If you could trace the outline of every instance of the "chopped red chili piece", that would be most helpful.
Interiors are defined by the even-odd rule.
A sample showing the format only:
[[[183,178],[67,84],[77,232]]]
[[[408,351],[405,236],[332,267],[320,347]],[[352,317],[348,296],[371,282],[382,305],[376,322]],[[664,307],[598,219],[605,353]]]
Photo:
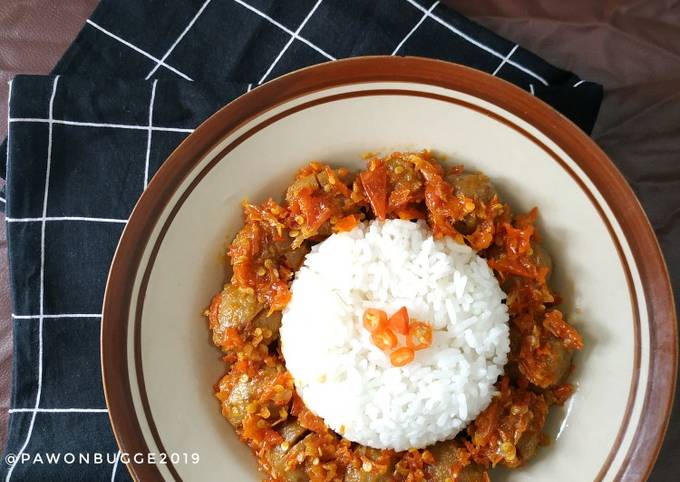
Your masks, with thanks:
[[[379,348],[383,350],[389,350],[393,348],[397,345],[398,341],[396,335],[388,328],[382,328],[377,330],[372,334],[371,339],[374,344]]]
[[[422,350],[432,345],[432,327],[427,323],[415,320],[410,323],[408,332],[407,345],[415,350]]]
[[[390,317],[388,321],[388,325],[391,329],[400,334],[404,335],[408,335],[409,323],[409,317],[408,312],[406,307],[402,307]]]
[[[401,347],[393,352],[390,356],[390,361],[392,365],[396,367],[400,367],[404,366],[413,361],[415,357],[415,353],[413,349],[409,347]]]
[[[363,323],[365,328],[370,332],[374,332],[384,327],[387,321],[387,314],[382,310],[377,309],[373,308],[370,308],[365,311],[363,318]]]

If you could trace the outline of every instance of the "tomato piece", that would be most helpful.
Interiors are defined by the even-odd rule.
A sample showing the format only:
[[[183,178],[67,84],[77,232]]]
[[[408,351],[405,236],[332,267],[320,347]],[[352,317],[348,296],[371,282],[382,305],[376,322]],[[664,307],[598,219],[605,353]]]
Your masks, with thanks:
[[[409,327],[409,317],[408,312],[406,307],[402,307],[390,317],[388,321],[388,326],[394,331],[403,335],[407,335]]]
[[[297,417],[306,407],[297,392],[293,392],[292,401],[290,411],[291,415]]]
[[[381,220],[386,219],[387,211],[387,207],[388,173],[385,164],[380,160],[375,160],[367,171],[363,171],[359,176],[365,193],[377,218]]]
[[[384,327],[387,321],[387,314],[382,310],[377,309],[373,308],[370,308],[365,311],[363,318],[363,323],[365,328],[370,332],[374,332]]]
[[[263,436],[264,443],[269,446],[273,446],[281,444],[284,440],[279,433],[272,429],[265,429]]]
[[[558,310],[552,310],[547,312],[546,312],[543,324],[546,329],[556,337],[561,339],[565,348],[572,349],[581,350],[584,345],[583,340],[579,332],[564,319],[562,313]]]
[[[393,348],[397,345],[398,341],[396,335],[388,328],[382,328],[374,332],[371,336],[371,340],[374,344],[374,345],[383,350],[388,350]]]
[[[359,223],[358,217],[354,215],[348,215],[338,220],[335,224],[335,228],[337,232],[341,232],[350,231]]]
[[[208,313],[208,318],[212,326],[213,325],[218,325],[219,310],[222,299],[222,291],[219,291],[212,299],[210,305],[207,311]]]
[[[416,207],[412,206],[408,206],[397,210],[396,213],[399,218],[403,220],[426,219],[427,217],[426,213]]]
[[[400,367],[404,366],[414,360],[415,356],[415,352],[412,348],[408,347],[401,347],[393,352],[390,356],[390,361],[394,367]]]
[[[432,345],[432,327],[427,323],[419,321],[412,321],[409,326],[407,340],[407,346],[415,350],[422,350]]]
[[[322,225],[332,217],[333,211],[331,204],[325,195],[314,195],[304,190],[300,194],[298,201],[301,213],[305,219],[307,229],[312,233],[316,233]]]

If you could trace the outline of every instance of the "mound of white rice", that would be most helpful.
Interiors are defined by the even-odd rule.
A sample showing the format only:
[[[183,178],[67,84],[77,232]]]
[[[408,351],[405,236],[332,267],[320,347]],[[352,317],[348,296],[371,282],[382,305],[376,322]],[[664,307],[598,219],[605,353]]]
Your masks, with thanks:
[[[426,223],[396,220],[359,225],[350,232],[333,235],[312,249],[292,284],[292,298],[284,312],[281,330],[282,349],[286,364],[306,405],[331,428],[348,439],[370,447],[400,450],[423,447],[435,442],[452,438],[471,421],[490,403],[497,378],[502,374],[509,350],[508,310],[502,302],[504,294],[484,259],[477,256],[471,248],[448,239],[434,240]],[[434,330],[432,347],[416,352],[416,360],[401,368],[392,366],[388,355],[373,345],[362,321],[365,308],[381,308],[391,315],[402,306],[406,306],[411,317],[431,323]]]

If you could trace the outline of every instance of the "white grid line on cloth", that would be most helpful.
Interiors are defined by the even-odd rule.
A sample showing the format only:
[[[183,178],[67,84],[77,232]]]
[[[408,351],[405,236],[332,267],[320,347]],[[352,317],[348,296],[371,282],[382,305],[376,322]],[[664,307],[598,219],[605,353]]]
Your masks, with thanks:
[[[64,313],[60,314],[54,314],[32,315],[19,315],[13,314],[11,315],[12,319],[20,320],[43,319],[73,318],[94,318],[98,319],[102,317],[102,314],[98,314],[76,313]]]
[[[211,1],[212,0],[206,0],[204,3],[189,23],[163,56],[157,63],[145,78],[147,81],[154,74],[160,65],[164,65],[164,63],[167,58],[191,28],[200,16]]]
[[[288,49],[294,40],[299,35],[301,31],[322,2],[324,0],[317,0],[317,1],[295,31],[291,36],[277,56],[259,81],[258,85],[262,84],[269,75],[273,69],[277,64]]]
[[[149,166],[151,146],[152,136],[153,131],[152,127],[153,123],[153,112],[156,90],[158,81],[156,78],[153,82],[151,92],[149,107],[149,118],[148,125],[147,142],[145,160],[144,183],[144,190],[147,187],[149,178]]]
[[[535,95],[534,86],[531,82],[529,85],[530,94]]]
[[[520,45],[516,44],[515,45],[511,50],[502,60],[493,72],[492,75],[496,77],[497,74],[503,66],[504,65],[508,62],[511,56],[512,56],[519,46]]]
[[[6,200],[2,197],[0,195],[0,201],[4,203],[6,203]]]
[[[46,222],[43,220],[41,228],[41,248],[40,271],[40,283],[39,306],[40,314],[38,332],[38,382],[36,395],[35,410],[39,409],[42,388],[43,354],[43,328],[45,275],[45,244]],[[45,218],[48,204],[49,188],[53,135],[53,124],[50,122],[48,130],[48,144],[44,193],[43,202],[43,218]],[[35,422],[37,411],[32,413],[26,438],[23,444],[17,454],[17,460],[23,454],[30,441]],[[56,76],[53,82],[52,92],[49,103],[49,119],[53,119],[54,104],[58,83],[60,77]],[[16,464],[16,459],[14,463],[9,467],[5,481],[9,482]]]
[[[10,125],[10,121],[11,116],[10,109],[11,104],[12,88],[13,79],[8,81],[7,111],[7,123],[6,158],[6,164],[5,162],[6,169],[5,178],[6,176],[5,186],[5,190],[7,187],[7,179],[9,179],[9,169],[10,161],[9,163],[10,145],[10,137],[9,133]],[[0,197],[1,201],[6,204],[6,199]],[[7,209],[4,211],[7,212]]]
[[[248,83],[246,92],[250,92],[252,89],[252,83]]]
[[[406,35],[400,42],[394,50],[391,55],[393,56],[397,54],[397,53],[405,43],[413,34],[428,17],[428,16],[441,1],[437,0],[432,5],[423,15],[419,21],[415,25]]]
[[[576,82],[573,86],[574,88],[577,87],[587,81],[584,80],[580,80]]]
[[[99,128],[114,128],[121,129],[148,130],[150,126],[144,125],[124,124],[87,122],[57,119],[53,119],[52,124],[65,125]],[[196,129],[156,126],[152,126],[152,131],[169,132],[191,133]],[[37,118],[10,118],[7,123],[49,123],[49,119]]]
[[[491,54],[501,59],[505,56],[494,49],[466,34],[450,24],[434,13],[427,13],[428,16],[449,30],[470,43]],[[535,78],[548,87],[548,82],[541,76],[530,69],[512,60],[508,60],[507,63],[527,74]],[[404,0],[406,1],[424,13],[428,11],[414,0]]]
[[[87,18],[86,23],[121,43],[144,56],[158,63],[174,73],[187,80],[193,81],[193,79],[174,67],[162,61],[149,53],[127,41]]]
[[[9,169],[10,139],[9,131],[10,127],[10,121],[11,115],[10,111],[12,91],[12,84],[13,80],[9,80],[8,85],[7,108],[7,123],[6,158],[6,162],[5,164],[6,168],[6,172],[5,174],[6,180],[9,178],[8,173]],[[2,202],[6,204],[6,199],[2,198]],[[5,183],[5,189],[7,186],[7,180]]]
[[[127,219],[102,218],[92,217],[64,216],[62,217],[39,217],[31,218],[33,217],[20,218],[6,217],[6,221],[10,223],[29,222],[50,222],[73,221],[89,222],[112,223],[127,224]]]
[[[296,35],[293,31],[286,27],[282,24],[266,14],[242,0],[233,0],[233,1],[265,19],[282,30],[315,50],[325,57],[330,60],[336,60],[336,58],[332,56],[319,47],[300,35]]]
[[[116,455],[112,470],[110,482],[114,482],[121,454],[119,450]]]
[[[10,413],[35,413],[33,412],[42,413],[108,413],[108,409],[78,408],[64,408],[60,409],[52,408],[40,408],[36,409],[28,408],[16,408],[7,410]]]

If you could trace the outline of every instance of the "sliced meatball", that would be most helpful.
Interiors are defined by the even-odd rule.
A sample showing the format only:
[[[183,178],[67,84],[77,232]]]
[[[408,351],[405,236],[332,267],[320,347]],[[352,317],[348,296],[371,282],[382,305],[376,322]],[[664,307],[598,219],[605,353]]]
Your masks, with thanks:
[[[543,435],[539,426],[538,431],[534,427],[532,427],[523,434],[516,445],[516,449],[523,463],[525,463],[529,460],[534,457],[540,445]]]
[[[344,480],[346,482],[386,482],[394,480],[393,471],[394,473],[394,457],[392,457],[387,467],[378,468],[372,464],[366,467],[362,466],[356,467],[350,464],[347,469]],[[355,454],[368,461],[376,461],[382,454],[381,450],[359,445],[355,450]],[[370,467],[370,470],[363,470]]]
[[[309,174],[296,180],[292,185],[287,188],[285,199],[289,203],[298,196],[301,191],[305,189],[308,189],[312,191],[316,191],[320,186],[316,174]]]
[[[279,311],[269,314],[268,310],[264,309],[252,320],[251,329],[254,330],[258,328],[262,331],[262,337],[265,344],[269,344],[270,343],[278,338],[279,330],[281,325],[282,313]]]
[[[308,433],[301,438],[298,438],[295,444],[290,444],[290,448],[280,458],[278,462],[279,467],[283,467],[283,470],[277,471],[278,476],[285,482],[305,482],[309,480],[305,470],[306,466],[308,462],[305,458],[305,453],[307,445],[307,441],[315,435],[312,433]]]
[[[405,155],[403,156],[390,156],[385,160],[388,176],[388,212],[396,214],[405,209],[411,207],[414,212],[419,210],[415,207],[424,199],[424,187],[425,185],[423,177],[414,163],[411,155]]]
[[[457,194],[459,193],[471,198],[479,199],[487,204],[497,193],[495,188],[486,175],[479,173],[462,173],[460,174],[450,174],[445,179],[454,187]]]
[[[428,466],[428,473],[431,481],[438,482],[443,482],[452,480],[454,467],[461,464],[466,455],[465,450],[460,442],[454,440],[449,441],[440,442],[432,446],[428,449],[433,455],[435,460],[434,464]],[[474,462],[469,462],[458,474],[457,482],[487,482],[486,472],[482,466]]]
[[[265,367],[259,371],[255,377],[249,377],[242,373],[232,369],[228,374],[223,377],[218,384],[217,398],[221,401],[223,415],[236,429],[240,429],[247,414],[247,405],[256,398],[260,389],[271,383],[281,371],[276,367]]]
[[[288,455],[292,449],[309,431],[303,427],[295,420],[289,420],[281,425],[278,431],[284,440],[284,443],[276,446],[267,454],[267,460],[270,466],[272,474],[275,478],[288,482],[301,482],[306,480],[307,478],[302,467],[290,468],[287,463]]]
[[[523,341],[521,350],[518,358],[520,372],[533,384],[542,388],[547,388],[560,382],[567,373],[571,366],[573,351],[565,348],[561,340],[551,335],[547,335],[541,342],[539,346],[535,347],[531,347],[531,341],[527,339]]]
[[[460,174],[449,174],[446,179],[454,188],[456,195],[462,195],[488,204],[497,192],[486,175],[479,173],[464,173]],[[475,215],[467,215],[460,221],[455,224],[456,230],[462,234],[466,235],[474,250],[487,249],[493,240],[493,224],[489,221],[485,221]]]
[[[263,310],[264,306],[258,302],[252,290],[237,287],[231,284],[227,284],[221,293],[218,293],[212,301],[208,316],[209,320],[209,327],[212,332],[213,343],[217,346],[224,349],[227,337],[227,329],[232,328],[241,331]]]
[[[529,390],[517,388],[510,388],[505,378],[501,383],[499,394],[483,412],[468,426],[467,430],[475,451],[475,460],[481,461],[482,457],[488,461],[483,464],[489,466],[495,466],[500,463],[511,468],[519,467],[534,455],[542,437],[542,432],[548,412],[549,405],[544,396]]]
[[[533,413],[528,424],[515,445],[516,453],[521,465],[526,464],[529,460],[535,456],[542,441],[545,437],[543,433],[543,429],[545,424],[548,412],[548,406],[544,398],[534,397],[533,402],[528,409]],[[511,466],[516,466],[513,464],[507,464]]]

